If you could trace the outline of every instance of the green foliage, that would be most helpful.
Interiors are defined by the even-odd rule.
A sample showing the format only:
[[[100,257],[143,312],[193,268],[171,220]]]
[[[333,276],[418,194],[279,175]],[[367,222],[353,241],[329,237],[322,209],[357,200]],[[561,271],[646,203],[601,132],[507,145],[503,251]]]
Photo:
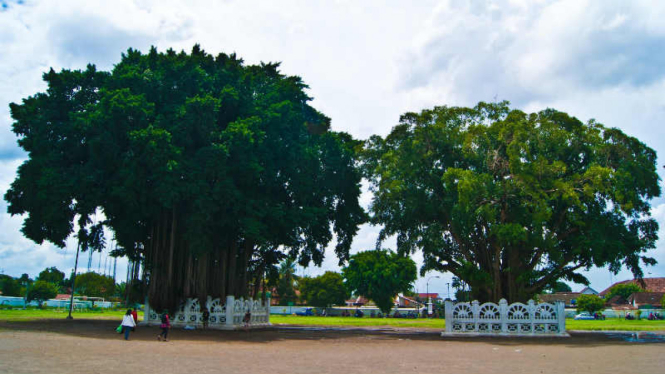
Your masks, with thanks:
[[[126,282],[122,282],[115,285],[114,290],[113,296],[117,298],[122,298],[125,296],[126,292]]]
[[[75,282],[75,288],[78,294],[88,296],[110,298],[115,292],[115,286],[113,278],[92,272],[76,275]]]
[[[366,216],[359,203],[361,173],[356,167],[356,141],[347,134],[330,131],[330,119],[308,104],[307,86],[300,77],[280,74],[278,62],[247,65],[234,54],[209,55],[196,44],[190,54],[169,50],[160,53],[154,47],[146,55],[130,48],[110,72],[98,71],[92,64],[83,70],[44,73],[47,90],[10,105],[14,131],[21,147],[29,154],[5,196],[10,214],[26,215],[21,232],[36,243],[48,241],[62,247],[69,236],[75,233],[83,251],[98,250],[104,244],[103,227],[111,228],[119,248],[113,254],[142,262],[150,275],[150,304],[157,308],[174,308],[182,298],[226,295],[247,296],[249,283],[257,285],[287,254],[303,265],[322,262],[326,246],[336,237],[335,251],[341,262],[348,259],[352,239]],[[99,208],[107,219],[94,225],[91,218]],[[78,217],[80,232],[74,233],[74,218]]]
[[[18,277],[18,282],[22,284],[32,284],[33,282],[33,281],[29,276],[27,273],[23,273],[19,279]]]
[[[464,289],[459,289],[455,291],[455,300],[459,302],[467,302],[472,301],[471,298],[471,292]]]
[[[384,314],[388,314],[393,306],[395,296],[400,292],[409,291],[417,276],[417,269],[414,261],[409,258],[387,250],[363,251],[351,257],[348,265],[341,270],[348,289],[355,293],[374,301],[379,308]]]
[[[661,300],[661,306],[664,310],[665,309],[665,294]]]
[[[22,288],[20,283],[17,279],[11,278],[13,277],[2,275],[2,281],[0,285],[0,289],[3,296],[22,296]]]
[[[566,292],[572,292],[572,290],[570,286],[565,283],[560,281],[556,281],[556,282],[548,287],[545,291],[549,293]]]
[[[469,288],[467,283],[466,283],[457,276],[453,276],[452,281],[452,286],[454,290],[454,294],[455,300],[465,302],[471,301],[471,292]]]
[[[605,298],[607,300],[609,300],[615,296],[619,296],[625,300],[627,300],[631,294],[641,292],[646,292],[643,288],[638,285],[634,283],[627,283],[625,284],[619,284],[613,287],[606,293]]]
[[[301,293],[301,297],[310,305],[324,308],[335,305],[343,305],[350,294],[345,285],[342,277],[339,273],[328,271],[322,275],[317,277],[304,277],[299,280],[299,286]]]
[[[481,103],[472,108],[442,106],[416,113],[405,113],[387,137],[372,136],[366,143],[361,160],[375,196],[370,207],[372,223],[383,226],[379,241],[395,235],[399,253],[423,252],[424,264],[421,273],[431,270],[450,272],[470,285],[474,298],[483,301],[505,298],[511,301],[526,301],[559,279],[588,285],[588,280],[577,271],[584,268],[608,266],[615,273],[625,265],[638,277],[642,275],[641,265],[656,263],[644,253],[655,246],[659,224],[651,218],[650,200],[660,195],[655,151],[617,129],[607,128],[592,120],[586,124],[564,113],[551,109],[529,114],[509,108],[508,103]]]
[[[51,283],[59,287],[62,285],[65,279],[65,273],[60,271],[55,267],[45,268],[42,272],[40,272],[37,278],[38,281],[43,281]]]
[[[36,300],[41,308],[43,301],[53,298],[57,295],[58,290],[57,286],[51,283],[44,281],[37,280],[31,287],[30,285],[27,295],[27,300],[28,302]]]
[[[583,294],[577,298],[576,306],[578,311],[587,311],[592,314],[596,312],[601,311],[605,308],[605,302],[602,298],[598,297],[600,296]]]

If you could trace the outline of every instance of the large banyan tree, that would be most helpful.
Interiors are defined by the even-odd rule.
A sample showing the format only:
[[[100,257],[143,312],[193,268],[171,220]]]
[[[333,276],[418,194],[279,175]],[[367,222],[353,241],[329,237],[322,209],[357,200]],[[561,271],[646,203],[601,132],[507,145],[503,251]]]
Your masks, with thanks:
[[[638,140],[616,129],[608,128],[594,121],[584,123],[564,113],[550,109],[530,114],[511,109],[504,102],[493,104],[480,103],[475,108],[439,107],[417,113],[405,113],[386,138],[375,136],[367,142],[364,161],[375,195],[370,208],[372,222],[384,225],[380,239],[396,234],[398,249],[404,254],[420,249],[424,255],[423,272],[434,270],[452,273],[471,287],[472,297],[484,301],[505,298],[511,301],[526,301],[559,279],[589,283],[579,270],[607,266],[615,272],[625,266],[640,278],[643,273],[640,265],[656,263],[645,252],[656,245],[658,225],[650,216],[650,199],[660,195],[659,178],[656,172],[656,153]]]
[[[143,264],[149,302],[157,308],[174,308],[183,298],[248,294],[250,285],[257,285],[263,274],[288,254],[302,264],[322,262],[325,248],[336,236],[336,252],[341,262],[348,259],[351,240],[366,217],[358,202],[361,173],[355,168],[354,141],[348,134],[330,131],[330,119],[308,104],[307,87],[299,77],[281,75],[276,64],[245,65],[235,54],[212,56],[195,46],[190,54],[152,49],[146,55],[130,48],[111,72],[98,71],[91,65],[82,71],[51,71],[43,75],[49,89],[10,106],[18,141],[30,158],[19,167],[17,177],[6,194],[9,214],[25,214],[22,234],[36,242],[50,241],[61,248],[78,225],[77,237],[83,249],[94,248],[104,225],[112,230],[121,248],[117,253]],[[92,217],[100,209],[106,219],[92,226]]]

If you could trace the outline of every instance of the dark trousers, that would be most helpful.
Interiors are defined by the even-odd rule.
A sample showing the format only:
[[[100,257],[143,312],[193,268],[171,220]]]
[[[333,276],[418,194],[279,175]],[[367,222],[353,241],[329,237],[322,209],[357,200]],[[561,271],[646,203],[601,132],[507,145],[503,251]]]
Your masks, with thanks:
[[[162,328],[162,332],[161,332],[160,336],[162,336],[164,340],[166,340],[168,336],[168,333],[169,329],[167,326],[166,328]]]
[[[125,340],[128,340],[130,331],[132,330],[132,327],[127,326],[123,326],[124,336]]]

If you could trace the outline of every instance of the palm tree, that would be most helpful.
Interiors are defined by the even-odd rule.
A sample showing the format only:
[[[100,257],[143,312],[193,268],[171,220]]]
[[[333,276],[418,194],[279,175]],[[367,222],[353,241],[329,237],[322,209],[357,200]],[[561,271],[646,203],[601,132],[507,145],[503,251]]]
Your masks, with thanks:
[[[296,268],[295,259],[288,257],[280,264],[279,271],[279,277],[277,285],[277,292],[279,296],[280,305],[288,305],[289,302],[294,302],[297,298],[295,288],[298,277],[296,274]]]
[[[115,285],[114,296],[122,298],[123,297],[124,297],[126,290],[126,284],[127,283],[123,282]]]

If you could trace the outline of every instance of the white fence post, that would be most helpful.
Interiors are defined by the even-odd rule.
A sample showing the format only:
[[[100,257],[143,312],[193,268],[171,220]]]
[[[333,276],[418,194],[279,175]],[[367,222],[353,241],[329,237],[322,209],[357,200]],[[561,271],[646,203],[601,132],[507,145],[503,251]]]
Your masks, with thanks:
[[[508,326],[508,305],[506,300],[505,299],[501,299],[499,303],[499,309],[501,325],[501,332],[503,333],[507,333],[508,331],[507,324]]]
[[[558,320],[558,330],[561,335],[565,332],[565,305],[563,301],[556,301],[556,308]]]
[[[225,324],[226,326],[230,326],[232,327],[234,323],[234,303],[235,299],[233,295],[228,295],[226,298],[225,320]]]
[[[535,313],[536,309],[535,304],[533,300],[529,300],[527,305],[527,309],[529,313],[529,316],[530,330],[532,333],[534,332],[536,327],[535,320]]]
[[[472,303],[472,314],[474,322],[474,332],[478,332],[479,330],[479,303],[476,299]]]
[[[449,299],[445,300],[445,324],[446,332],[450,333],[451,331],[452,333],[453,323],[453,302]]]

